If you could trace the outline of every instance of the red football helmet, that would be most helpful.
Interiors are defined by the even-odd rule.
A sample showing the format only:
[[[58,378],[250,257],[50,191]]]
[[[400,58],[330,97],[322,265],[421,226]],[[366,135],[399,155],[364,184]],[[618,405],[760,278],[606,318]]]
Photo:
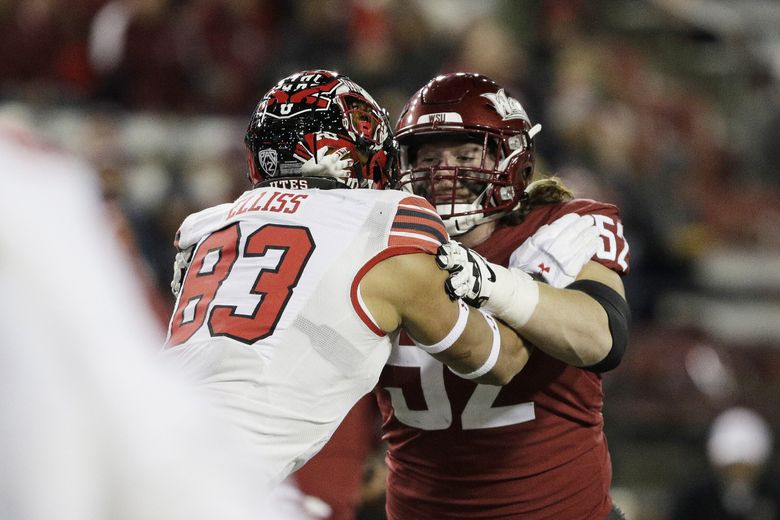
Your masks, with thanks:
[[[517,208],[533,172],[534,154],[533,136],[541,129],[540,125],[532,125],[520,102],[508,95],[503,88],[487,77],[471,73],[453,73],[436,77],[416,93],[405,106],[396,127],[396,138],[401,148],[399,186],[427,198],[437,209],[452,236],[466,233],[478,224],[499,218]],[[481,147],[481,164],[468,166],[434,165],[419,166],[415,164],[417,152],[421,145],[454,142],[478,143]],[[471,193],[470,200],[464,200],[462,194],[465,185]]]
[[[314,70],[295,73],[283,79],[265,95],[259,103],[250,121],[245,138],[248,155],[248,175],[253,185],[281,183],[301,177],[318,177],[332,184],[338,180],[340,187],[370,187],[381,189],[396,182],[397,164],[397,146],[387,114],[365,90],[345,76],[327,70]],[[327,154],[336,151],[351,164],[336,178],[320,172],[311,173]]]

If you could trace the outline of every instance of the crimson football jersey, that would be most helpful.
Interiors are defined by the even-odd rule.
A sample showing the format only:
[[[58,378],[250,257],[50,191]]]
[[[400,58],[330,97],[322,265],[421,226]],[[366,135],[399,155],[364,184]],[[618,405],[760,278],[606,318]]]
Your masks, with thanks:
[[[536,349],[523,371],[504,387],[481,385],[460,378],[412,346],[401,345],[394,347],[376,393],[383,416],[383,433],[389,447],[387,458],[389,470],[387,509],[390,520],[492,519],[505,518],[572,520],[604,519],[610,511],[611,464],[603,428],[602,410],[603,394],[600,375],[564,363]],[[510,226],[499,225],[490,238],[475,249],[487,259],[506,266],[512,253],[539,228],[571,212],[593,215],[603,240],[594,260],[622,275],[628,270],[629,254],[616,206],[583,199],[563,203],[543,205],[532,210],[522,224]]]

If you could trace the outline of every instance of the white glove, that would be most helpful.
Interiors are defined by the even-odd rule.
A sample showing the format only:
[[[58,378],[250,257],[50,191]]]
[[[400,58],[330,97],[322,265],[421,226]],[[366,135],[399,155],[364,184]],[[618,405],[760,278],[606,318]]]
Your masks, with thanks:
[[[462,298],[468,304],[474,307],[480,307],[484,301],[489,298],[496,280],[495,274],[487,260],[473,250],[463,247],[456,240],[451,240],[438,248],[436,262],[440,268],[449,272],[450,276],[445,283],[445,290],[452,299]]]
[[[173,278],[171,282],[171,289],[174,296],[177,297],[181,289],[184,276],[191,262],[195,246],[193,245],[186,249],[180,251],[176,254],[173,266]]]
[[[549,224],[542,226],[511,255],[509,262],[509,268],[517,268],[527,273],[538,274],[552,287],[561,288],[573,282],[583,267],[597,251],[601,240],[593,217],[589,215],[581,216],[575,213],[569,213]]]
[[[319,149],[316,154],[316,158],[312,157],[301,165],[301,174],[306,176],[327,177],[331,177],[339,179],[344,179],[350,177],[350,169],[353,163],[353,159],[343,157],[349,154],[348,148],[341,148],[328,155],[330,148],[326,146]]]
[[[449,272],[450,276],[445,282],[445,289],[452,299],[461,298],[469,305],[482,308],[517,329],[525,324],[534,312],[539,299],[537,283],[526,273],[518,269],[509,269],[489,262],[476,252],[462,246],[455,240],[451,240],[438,248],[436,260],[439,267]]]

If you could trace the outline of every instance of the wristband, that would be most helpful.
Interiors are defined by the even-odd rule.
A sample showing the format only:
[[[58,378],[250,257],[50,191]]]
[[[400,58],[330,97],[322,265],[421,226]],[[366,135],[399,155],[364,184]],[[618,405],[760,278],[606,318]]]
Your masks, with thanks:
[[[421,349],[429,354],[434,354],[439,353],[450,348],[461,335],[466,326],[469,314],[469,308],[466,303],[461,300],[457,300],[459,307],[459,314],[455,324],[448,334],[440,341],[432,345],[425,345],[418,342],[412,338],[415,344]]]
[[[471,372],[465,374],[455,371],[452,367],[448,367],[450,371],[462,378],[467,379],[475,379],[484,375],[494,368],[499,356],[501,340],[498,327],[493,317],[483,312],[483,314],[493,334],[492,341],[491,350],[487,359],[482,366]]]

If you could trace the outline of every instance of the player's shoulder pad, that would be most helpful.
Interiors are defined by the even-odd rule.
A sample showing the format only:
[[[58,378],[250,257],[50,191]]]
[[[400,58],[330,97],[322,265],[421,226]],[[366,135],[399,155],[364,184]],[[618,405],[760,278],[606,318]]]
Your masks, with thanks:
[[[573,199],[569,201],[552,205],[551,212],[551,216],[555,219],[568,213],[576,213],[581,215],[594,214],[600,214],[612,217],[612,218],[619,222],[619,209],[615,205],[590,199]]]
[[[232,206],[230,203],[226,203],[202,210],[186,217],[178,229],[174,242],[174,246],[181,250],[186,249],[191,246],[197,244],[201,239],[219,229],[225,225],[225,217]]]
[[[390,228],[388,247],[402,247],[407,246],[417,248],[434,255],[439,246],[449,241],[449,237],[441,218],[431,204],[424,198],[409,194],[404,194],[399,199],[395,207],[395,213]]]

